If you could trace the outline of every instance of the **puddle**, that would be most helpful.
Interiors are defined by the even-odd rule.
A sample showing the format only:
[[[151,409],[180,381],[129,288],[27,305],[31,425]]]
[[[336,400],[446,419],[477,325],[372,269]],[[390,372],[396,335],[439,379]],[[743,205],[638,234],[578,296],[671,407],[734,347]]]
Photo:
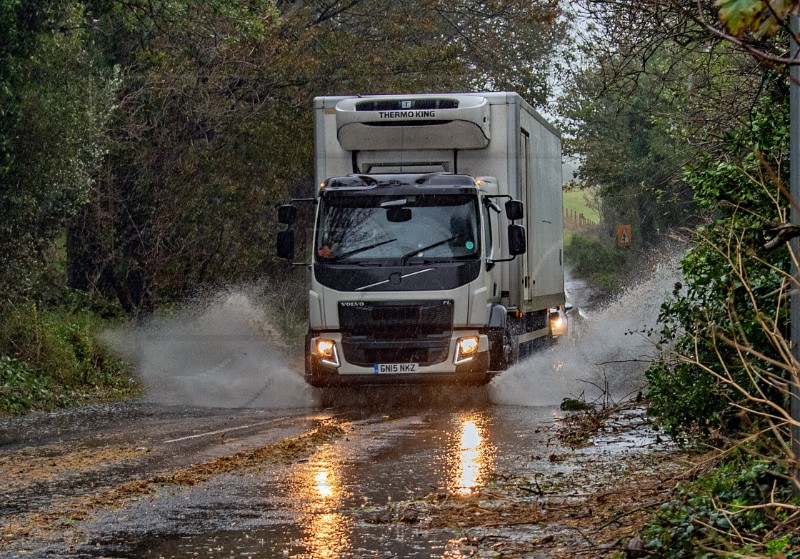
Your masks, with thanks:
[[[109,332],[106,341],[136,364],[147,388],[147,403],[210,406],[206,408],[245,407],[277,410],[316,407],[322,399],[332,415],[351,429],[343,438],[292,464],[240,475],[225,472],[191,488],[161,487],[152,495],[127,503],[122,510],[97,510],[75,557],[267,557],[332,558],[384,557],[431,558],[493,557],[500,553],[522,553],[548,541],[581,542],[567,526],[577,513],[565,507],[587,508],[586,501],[604,493],[609,482],[631,488],[631,463],[647,473],[660,446],[657,437],[646,429],[630,428],[645,421],[635,413],[608,423],[587,448],[572,449],[558,443],[555,424],[566,415],[557,407],[565,396],[593,401],[622,399],[643,387],[643,371],[655,352],[644,332],[654,325],[660,302],[675,282],[670,268],[654,270],[653,277],[603,309],[576,309],[570,337],[533,355],[481,388],[397,387],[319,391],[306,386],[253,297],[243,292],[228,292],[173,316],[151,320],[140,328]],[[460,524],[445,519],[436,528],[426,522],[443,503],[461,506],[453,515],[468,513],[499,519],[496,525],[476,519]],[[36,423],[23,420],[5,435],[12,439]],[[107,420],[125,424],[125,412],[116,418],[108,411]],[[540,509],[552,523],[532,520]],[[519,519],[520,525],[502,525],[502,518]],[[51,434],[69,440],[71,433]]]
[[[554,408],[503,407],[478,410],[466,409],[449,413],[400,417],[381,422],[368,419],[352,423],[348,435],[289,468],[247,476],[223,475],[190,492],[171,491],[133,506],[122,519],[111,511],[95,525],[94,532],[103,534],[78,550],[87,557],[153,558],[222,557],[365,558],[379,557],[436,558],[496,557],[498,553],[520,553],[519,557],[550,557],[543,549],[564,554],[574,545],[587,546],[575,528],[593,507],[602,508],[605,493],[635,496],[643,491],[635,476],[661,466],[657,453],[664,448],[644,426],[643,410],[634,410],[609,421],[592,446],[571,451],[553,440],[552,420],[561,414]]]

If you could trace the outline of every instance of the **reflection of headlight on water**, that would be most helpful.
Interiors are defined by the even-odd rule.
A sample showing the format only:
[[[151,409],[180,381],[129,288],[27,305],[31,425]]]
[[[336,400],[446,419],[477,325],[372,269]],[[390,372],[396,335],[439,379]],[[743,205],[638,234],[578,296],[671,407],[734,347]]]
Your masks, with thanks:
[[[313,514],[306,528],[309,535],[303,542],[312,557],[316,559],[337,559],[353,547],[352,546],[349,535],[353,527],[353,519],[340,513]]]
[[[465,421],[462,427],[461,442],[461,449],[464,450],[470,449],[477,450],[481,443],[481,438],[476,422],[469,420],[471,421]]]
[[[319,559],[337,559],[348,554],[352,547],[351,535],[354,522],[352,518],[335,511],[342,497],[343,489],[341,485],[336,464],[332,462],[322,461],[315,466],[298,470],[300,484],[297,493],[300,516],[299,523],[305,535],[296,541],[295,545],[302,549],[301,556]]]
[[[460,464],[461,474],[458,481],[459,493],[464,494],[469,494],[478,484],[480,476],[479,451],[481,440],[480,434],[476,424],[471,421],[466,421],[462,428],[460,456]]]
[[[464,419],[460,426],[460,435],[458,439],[458,447],[452,450],[456,451],[449,453],[448,458],[451,463],[450,469],[451,473],[449,487],[451,493],[462,495],[469,495],[482,483],[491,459],[489,448],[485,440],[482,428],[476,419]]]
[[[326,498],[333,496],[334,492],[334,489],[330,482],[329,477],[329,472],[326,470],[322,470],[317,474],[315,478],[317,490],[320,496]]]

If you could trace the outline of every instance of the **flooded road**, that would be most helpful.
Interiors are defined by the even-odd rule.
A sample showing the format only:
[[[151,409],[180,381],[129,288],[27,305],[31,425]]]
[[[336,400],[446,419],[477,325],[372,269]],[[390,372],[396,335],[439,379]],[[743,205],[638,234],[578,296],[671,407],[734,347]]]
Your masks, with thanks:
[[[251,296],[226,293],[190,313],[174,315],[136,329],[108,333],[106,341],[135,365],[148,390],[142,400],[18,418],[0,418],[0,558],[328,558],[605,557],[623,551],[628,540],[687,467],[684,457],[649,428],[642,407],[614,405],[637,396],[644,384],[643,372],[654,346],[640,334],[651,324],[671,279],[669,270],[608,308],[576,314],[570,337],[513,366],[485,387],[373,387],[323,392],[305,385],[300,370]],[[585,426],[558,406],[567,396],[594,404]],[[573,281],[572,301],[581,301],[581,285]],[[604,416],[596,410],[610,407],[618,412]]]
[[[332,558],[382,557],[435,558],[519,556],[499,554],[498,547],[517,550],[563,528],[547,526],[547,493],[560,486],[558,503],[568,503],[570,496],[595,491],[613,477],[607,470],[598,482],[597,468],[625,469],[625,461],[659,454],[653,435],[610,430],[607,442],[582,449],[568,448],[557,438],[557,420],[564,415],[558,408],[492,405],[488,387],[455,394],[452,389],[406,389],[383,387],[334,395],[332,408],[285,410],[235,410],[134,403],[92,407],[79,411],[2,420],[0,426],[2,557],[265,557]],[[630,421],[643,425],[641,415]]]

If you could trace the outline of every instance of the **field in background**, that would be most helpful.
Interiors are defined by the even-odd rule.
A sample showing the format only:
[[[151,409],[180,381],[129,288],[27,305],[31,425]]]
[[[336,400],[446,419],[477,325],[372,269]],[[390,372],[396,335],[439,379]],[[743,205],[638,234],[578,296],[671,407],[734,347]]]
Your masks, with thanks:
[[[599,214],[595,209],[590,207],[587,198],[588,192],[581,190],[572,190],[563,193],[563,201],[564,209],[576,210],[580,214],[582,213],[587,218],[595,223],[599,223]]]
[[[580,229],[580,227],[571,216],[582,216],[589,222],[596,224],[600,222],[600,217],[597,211],[589,205],[587,198],[587,192],[580,190],[572,190],[563,193],[564,223],[564,246],[568,245],[572,237],[573,231]]]

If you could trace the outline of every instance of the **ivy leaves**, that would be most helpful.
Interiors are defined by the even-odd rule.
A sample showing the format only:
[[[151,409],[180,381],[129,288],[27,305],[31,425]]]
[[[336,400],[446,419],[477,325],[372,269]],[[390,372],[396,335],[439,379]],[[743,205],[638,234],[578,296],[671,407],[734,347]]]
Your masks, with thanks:
[[[800,3],[795,0],[718,0],[715,4],[719,9],[720,19],[734,36],[740,36],[748,30],[759,37],[773,36],[786,22],[792,10],[796,8]]]
[[[765,221],[777,221],[788,203],[779,196],[777,182],[787,182],[787,167],[783,162],[788,141],[788,111],[782,96],[777,94],[758,105],[753,121],[730,133],[720,152],[705,154],[696,166],[687,170],[685,178],[694,193],[696,204],[708,212],[709,223],[698,231],[697,243],[686,255],[681,264],[685,289],[663,305],[660,317],[662,342],[673,345],[675,360],[658,363],[647,372],[652,413],[657,416],[668,433],[680,437],[697,433],[708,434],[712,429],[732,427],[726,423],[736,420],[732,411],[743,404],[748,391],[778,397],[752,370],[766,376],[781,374],[768,360],[759,360],[740,350],[744,348],[774,359],[777,354],[773,339],[763,325],[773,321],[778,332],[785,327],[787,311],[780,298],[782,279],[780,271],[789,269],[788,251],[781,250],[771,253],[767,263],[763,250]]]

